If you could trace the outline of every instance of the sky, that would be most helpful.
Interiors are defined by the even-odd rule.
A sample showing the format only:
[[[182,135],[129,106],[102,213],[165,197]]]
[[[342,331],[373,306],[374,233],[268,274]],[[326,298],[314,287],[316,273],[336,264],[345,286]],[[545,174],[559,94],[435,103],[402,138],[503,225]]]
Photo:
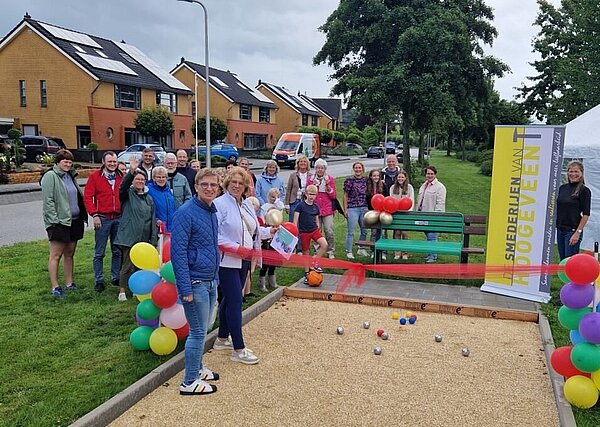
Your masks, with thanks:
[[[311,97],[328,97],[335,82],[328,78],[334,71],[325,65],[313,66],[312,59],[324,44],[325,36],[318,29],[339,4],[339,0],[202,0],[208,10],[209,44],[209,66],[233,72],[248,85],[255,86],[259,79],[285,87],[293,93],[300,91]],[[116,41],[124,40],[140,49],[168,71],[174,68],[182,57],[204,65],[204,13],[199,5],[170,0],[51,0],[3,0],[0,18],[0,33],[3,37],[20,22],[26,11],[36,20]],[[511,68],[511,72],[496,82],[496,88],[504,99],[512,100],[517,92],[514,88],[526,81],[526,76],[534,75],[534,69],[529,65],[536,57],[532,51],[531,43],[538,30],[533,23],[539,9],[535,0],[487,0],[486,4],[493,8],[495,16],[494,24],[499,34],[492,47],[486,47],[486,52],[502,60]],[[556,5],[560,0],[550,0]]]

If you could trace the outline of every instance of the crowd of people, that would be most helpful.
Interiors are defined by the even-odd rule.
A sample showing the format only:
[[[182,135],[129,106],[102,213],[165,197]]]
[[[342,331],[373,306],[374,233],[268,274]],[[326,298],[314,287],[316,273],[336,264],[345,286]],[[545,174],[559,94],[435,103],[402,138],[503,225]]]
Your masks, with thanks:
[[[78,241],[83,238],[85,226],[90,216],[95,236],[93,267],[96,293],[105,291],[104,258],[107,246],[110,241],[110,284],[119,289],[117,301],[127,301],[128,280],[136,270],[129,256],[131,248],[140,241],[157,246],[159,233],[171,233],[171,256],[178,290],[190,328],[185,347],[185,376],[179,391],[183,394],[205,394],[215,392],[217,387],[206,382],[219,379],[219,375],[202,366],[202,353],[211,311],[218,307],[219,329],[213,348],[217,351],[229,351],[231,360],[245,364],[257,364],[260,358],[245,345],[242,332],[242,306],[245,295],[251,294],[251,275],[258,267],[260,291],[276,287],[275,266],[262,264],[261,248],[267,249],[280,224],[271,221],[275,214],[281,218],[286,212],[299,231],[297,252],[310,255],[312,246],[315,252],[311,268],[320,272],[319,257],[335,258],[334,216],[337,212],[346,218],[347,228],[345,243],[346,257],[354,260],[353,247],[355,231],[358,227],[360,242],[368,238],[363,215],[373,209],[372,200],[375,195],[410,198],[414,211],[445,212],[446,188],[437,178],[437,170],[433,165],[425,167],[425,180],[416,194],[406,171],[400,168],[394,155],[387,156],[385,169],[372,169],[366,176],[364,163],[356,160],[352,165],[352,173],[343,183],[343,202],[339,204],[335,178],[327,172],[327,161],[317,159],[312,172],[308,158],[300,156],[285,185],[279,174],[279,167],[275,161],[269,160],[258,178],[251,172],[248,158],[239,158],[239,164],[230,161],[225,168],[201,168],[198,161],[189,162],[185,150],[167,154],[163,166],[154,166],[154,153],[149,149],[143,151],[140,161],[132,155],[129,166],[118,162],[115,152],[108,151],[103,154],[101,168],[91,174],[83,192],[77,183],[72,153],[64,148],[55,155],[55,166],[42,176],[43,218],[49,241],[49,271],[52,295],[62,298],[66,291],[78,290],[73,278],[73,259]],[[590,215],[591,191],[584,185],[582,162],[573,161],[568,164],[568,183],[560,187],[557,200],[557,242],[561,259],[578,252],[584,228]],[[59,285],[59,263],[63,259],[65,287]],[[373,242],[380,237],[381,231],[373,227],[370,238]],[[407,239],[408,233],[395,230],[394,238]],[[428,263],[435,263],[438,255],[431,253],[424,259]],[[356,255],[369,257],[366,248],[359,246]],[[408,259],[408,253],[394,253],[394,259]],[[426,233],[427,240],[437,240],[437,233]]]

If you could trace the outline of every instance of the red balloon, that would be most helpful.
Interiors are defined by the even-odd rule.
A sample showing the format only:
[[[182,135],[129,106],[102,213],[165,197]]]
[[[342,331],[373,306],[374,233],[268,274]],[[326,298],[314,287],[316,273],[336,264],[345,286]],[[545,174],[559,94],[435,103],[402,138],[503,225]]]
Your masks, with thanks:
[[[168,308],[174,305],[177,301],[177,290],[175,286],[167,282],[161,281],[153,289],[151,294],[152,300],[155,305],[160,308]]]
[[[399,201],[398,205],[398,209],[403,211],[407,211],[411,209],[413,204],[412,200],[407,196],[403,196]]]
[[[577,254],[570,257],[565,264],[565,273],[572,283],[579,285],[585,285],[589,284],[597,279],[600,272],[600,266],[595,257],[584,253]]]
[[[165,263],[169,262],[171,259],[170,251],[171,245],[170,238],[164,240],[162,251],[162,262]]]
[[[384,200],[383,206],[383,210],[388,213],[392,214],[398,210],[398,205],[399,199],[396,198],[392,196],[386,196]]]
[[[550,363],[553,369],[559,374],[567,378],[569,378],[575,375],[584,375],[582,376],[590,375],[580,371],[575,367],[571,361],[571,356],[572,346],[564,346],[555,349],[551,355],[550,359]]]
[[[189,333],[189,324],[187,323],[182,327],[177,329],[173,329],[176,335],[178,340],[181,340],[187,337]]]
[[[299,231],[297,227],[294,223],[290,222],[285,222],[281,224],[281,227],[285,228],[288,231],[295,236],[298,236]]]
[[[383,211],[383,206],[385,199],[385,197],[381,194],[374,194],[371,200],[371,204],[373,207],[373,209],[379,211]]]

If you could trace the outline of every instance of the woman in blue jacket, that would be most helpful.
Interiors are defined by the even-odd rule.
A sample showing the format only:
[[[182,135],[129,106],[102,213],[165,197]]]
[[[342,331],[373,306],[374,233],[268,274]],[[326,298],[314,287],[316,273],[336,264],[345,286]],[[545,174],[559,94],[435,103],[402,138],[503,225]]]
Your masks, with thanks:
[[[165,231],[170,232],[174,214],[176,209],[175,199],[171,188],[167,185],[168,173],[167,169],[161,166],[153,168],[152,173],[152,181],[148,183],[149,193],[155,203],[157,226],[160,227],[163,223]]]
[[[278,176],[279,168],[277,164],[274,160],[269,160],[266,164],[262,173],[257,180],[255,190],[255,196],[259,199],[261,207],[268,202],[268,192],[273,188],[279,189],[280,197],[281,200],[285,200],[285,188],[282,180]]]

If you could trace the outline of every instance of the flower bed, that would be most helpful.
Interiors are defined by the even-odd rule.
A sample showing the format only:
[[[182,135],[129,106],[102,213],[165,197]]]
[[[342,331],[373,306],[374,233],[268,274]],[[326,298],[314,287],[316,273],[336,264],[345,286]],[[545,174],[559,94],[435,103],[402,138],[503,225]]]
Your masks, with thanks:
[[[39,181],[41,175],[41,171],[36,171],[32,172],[14,172],[8,174],[9,184],[35,183]],[[97,169],[77,169],[78,174],[77,178],[86,178]]]

